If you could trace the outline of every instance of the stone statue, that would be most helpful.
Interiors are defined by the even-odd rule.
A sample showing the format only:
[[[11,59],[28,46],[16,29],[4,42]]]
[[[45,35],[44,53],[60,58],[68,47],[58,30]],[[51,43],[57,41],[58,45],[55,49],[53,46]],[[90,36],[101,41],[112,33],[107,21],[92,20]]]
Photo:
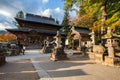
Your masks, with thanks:
[[[50,53],[51,51],[49,39],[49,37],[47,37],[44,41],[44,45],[42,49],[42,53]]]
[[[47,37],[44,41],[44,46],[48,47],[49,45],[49,37]]]
[[[66,53],[65,55],[64,48],[62,46],[62,41],[61,36],[59,31],[57,31],[57,33],[55,37],[54,36],[55,40],[55,42],[54,40],[55,45],[51,54],[50,59],[50,60],[54,61],[61,60],[68,59]]]
[[[60,44],[62,43],[61,36],[59,32],[60,31],[57,31],[57,35],[53,38],[55,38],[55,42],[56,46],[54,47],[59,48],[63,45]]]

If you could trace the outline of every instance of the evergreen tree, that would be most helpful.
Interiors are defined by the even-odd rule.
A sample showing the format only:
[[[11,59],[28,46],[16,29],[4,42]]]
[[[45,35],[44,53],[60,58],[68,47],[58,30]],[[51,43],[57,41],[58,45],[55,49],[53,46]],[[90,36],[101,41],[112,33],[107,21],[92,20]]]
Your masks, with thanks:
[[[98,23],[102,23],[98,25],[99,27],[99,25],[104,27],[111,26],[111,25],[117,23],[115,22],[119,21],[120,15],[119,17],[120,13],[120,0],[62,0],[65,2],[65,6],[64,7],[65,11],[67,10],[71,11],[70,10],[74,4],[75,5],[80,9],[78,10],[76,10],[76,11],[78,15],[76,16],[78,16],[76,20],[79,20],[79,17],[81,20],[82,21],[84,21],[84,22],[85,25],[86,24],[87,26],[88,22],[89,21],[85,21],[83,20],[86,20],[88,19],[84,16],[88,16],[91,17],[90,22],[92,18],[93,19],[94,19],[91,24],[92,25],[94,26],[95,25],[97,26]],[[78,21],[77,24],[78,22],[78,26],[79,26],[79,22],[81,24],[82,22],[83,24],[83,22]],[[85,17],[83,19],[81,17]],[[95,30],[95,27],[94,28]]]
[[[64,26],[65,33],[68,33],[69,29],[69,15],[67,11],[65,11],[64,16],[62,23],[63,28]]]
[[[16,18],[24,18],[24,14],[23,11],[18,11],[18,12],[15,17]],[[19,24],[15,21],[13,21],[13,24],[18,28],[20,28]]]
[[[56,18],[56,23],[59,24],[58,18],[57,20]]]
[[[16,15],[16,18],[24,18],[24,14],[23,11],[19,11]]]
[[[81,26],[90,28],[90,26],[95,33],[97,37],[101,38],[101,29],[106,30],[107,27],[111,27],[111,28],[115,33],[116,29],[119,29],[120,25],[120,0],[64,0],[65,4],[64,8],[66,9],[64,10],[69,10],[69,11],[71,10],[73,5],[74,5],[78,6],[76,7],[80,9],[76,10],[77,15],[77,19],[72,21],[73,23],[74,21],[77,26]],[[120,30],[117,30],[118,31]]]

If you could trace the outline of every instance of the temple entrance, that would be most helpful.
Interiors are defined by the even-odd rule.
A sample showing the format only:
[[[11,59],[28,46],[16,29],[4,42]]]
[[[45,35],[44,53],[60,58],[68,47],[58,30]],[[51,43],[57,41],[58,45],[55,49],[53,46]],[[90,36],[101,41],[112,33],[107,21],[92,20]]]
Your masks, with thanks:
[[[35,36],[27,36],[27,38],[24,38],[20,39],[20,43],[26,46],[27,49],[42,49],[42,48],[44,44],[45,36],[40,35],[42,36],[38,35],[39,36],[33,35]]]
[[[59,30],[62,26],[58,24],[57,24],[54,18],[50,17],[46,17],[38,15],[31,14],[27,13],[25,18],[21,19],[23,18],[15,18],[18,23],[20,27],[19,29],[7,29],[8,31],[16,35],[18,39],[17,40],[22,44],[26,46],[26,48],[31,49],[41,49],[43,46],[44,40],[47,38],[45,37],[50,37],[50,41],[52,36],[52,39],[54,35],[55,37],[57,30]]]
[[[85,54],[85,52],[89,46],[88,46],[90,43],[90,36],[88,34],[89,31],[88,30],[84,28],[80,28],[72,27],[68,34],[67,39],[69,40],[68,43],[69,41],[68,46],[67,48],[70,49],[81,52],[84,52]]]
[[[42,42],[42,37],[39,37],[39,36],[28,36],[28,38],[26,42],[27,42],[27,47],[28,49],[32,49],[32,48],[35,49],[36,48],[36,49],[39,49],[42,48],[43,42]],[[28,42],[27,41],[28,41]]]

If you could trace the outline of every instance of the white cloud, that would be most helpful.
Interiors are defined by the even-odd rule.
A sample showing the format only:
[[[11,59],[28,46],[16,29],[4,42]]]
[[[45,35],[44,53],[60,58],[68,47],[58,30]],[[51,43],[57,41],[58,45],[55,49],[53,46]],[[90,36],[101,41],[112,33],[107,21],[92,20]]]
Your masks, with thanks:
[[[16,28],[16,27],[13,23],[14,19],[12,19],[8,17],[2,16],[0,19],[0,30],[3,30],[11,28]]]
[[[43,16],[47,16],[48,17],[52,14],[50,9],[47,9],[43,11],[42,14]]]
[[[40,9],[37,10],[36,13],[38,15],[49,17],[51,14],[52,16],[52,17],[59,20],[61,24],[61,20],[63,19],[64,12],[65,11],[58,7],[54,9],[50,9],[50,8],[44,10]]]
[[[3,15],[11,18],[12,17],[11,13],[8,12],[4,10],[0,10],[0,14],[2,14]]]
[[[69,11],[69,12],[71,19],[75,19],[77,16],[76,11],[78,11],[80,9],[75,5],[72,6],[72,11]]]
[[[11,6],[19,10],[23,10],[24,8],[23,4],[21,3],[23,2],[17,1],[13,1],[13,2],[9,4],[13,5]],[[19,7],[18,8],[18,6],[19,6]]]
[[[51,15],[53,16],[58,15],[58,12],[61,16],[63,14],[63,10],[58,7],[54,9],[51,9],[50,8],[43,10],[39,9],[35,12],[39,15],[40,15],[48,17]]]
[[[58,13],[62,12],[60,11],[62,10],[58,7],[54,9],[56,10],[55,11]]]
[[[48,0],[42,0],[42,3],[48,3],[50,1]]]
[[[5,30],[5,29],[4,25],[0,23],[0,30]]]
[[[0,23],[0,30],[3,30],[12,28],[12,27],[2,23]]]

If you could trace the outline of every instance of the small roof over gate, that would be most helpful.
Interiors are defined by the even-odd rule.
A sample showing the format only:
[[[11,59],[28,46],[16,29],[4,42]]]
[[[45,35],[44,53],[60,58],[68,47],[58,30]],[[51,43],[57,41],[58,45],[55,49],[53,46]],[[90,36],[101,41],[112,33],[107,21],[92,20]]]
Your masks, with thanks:
[[[84,41],[89,40],[90,40],[90,35],[89,34],[90,32],[88,28],[76,27],[72,27],[69,33],[68,32],[68,37],[72,37],[74,40],[82,39],[80,40],[86,40]]]

